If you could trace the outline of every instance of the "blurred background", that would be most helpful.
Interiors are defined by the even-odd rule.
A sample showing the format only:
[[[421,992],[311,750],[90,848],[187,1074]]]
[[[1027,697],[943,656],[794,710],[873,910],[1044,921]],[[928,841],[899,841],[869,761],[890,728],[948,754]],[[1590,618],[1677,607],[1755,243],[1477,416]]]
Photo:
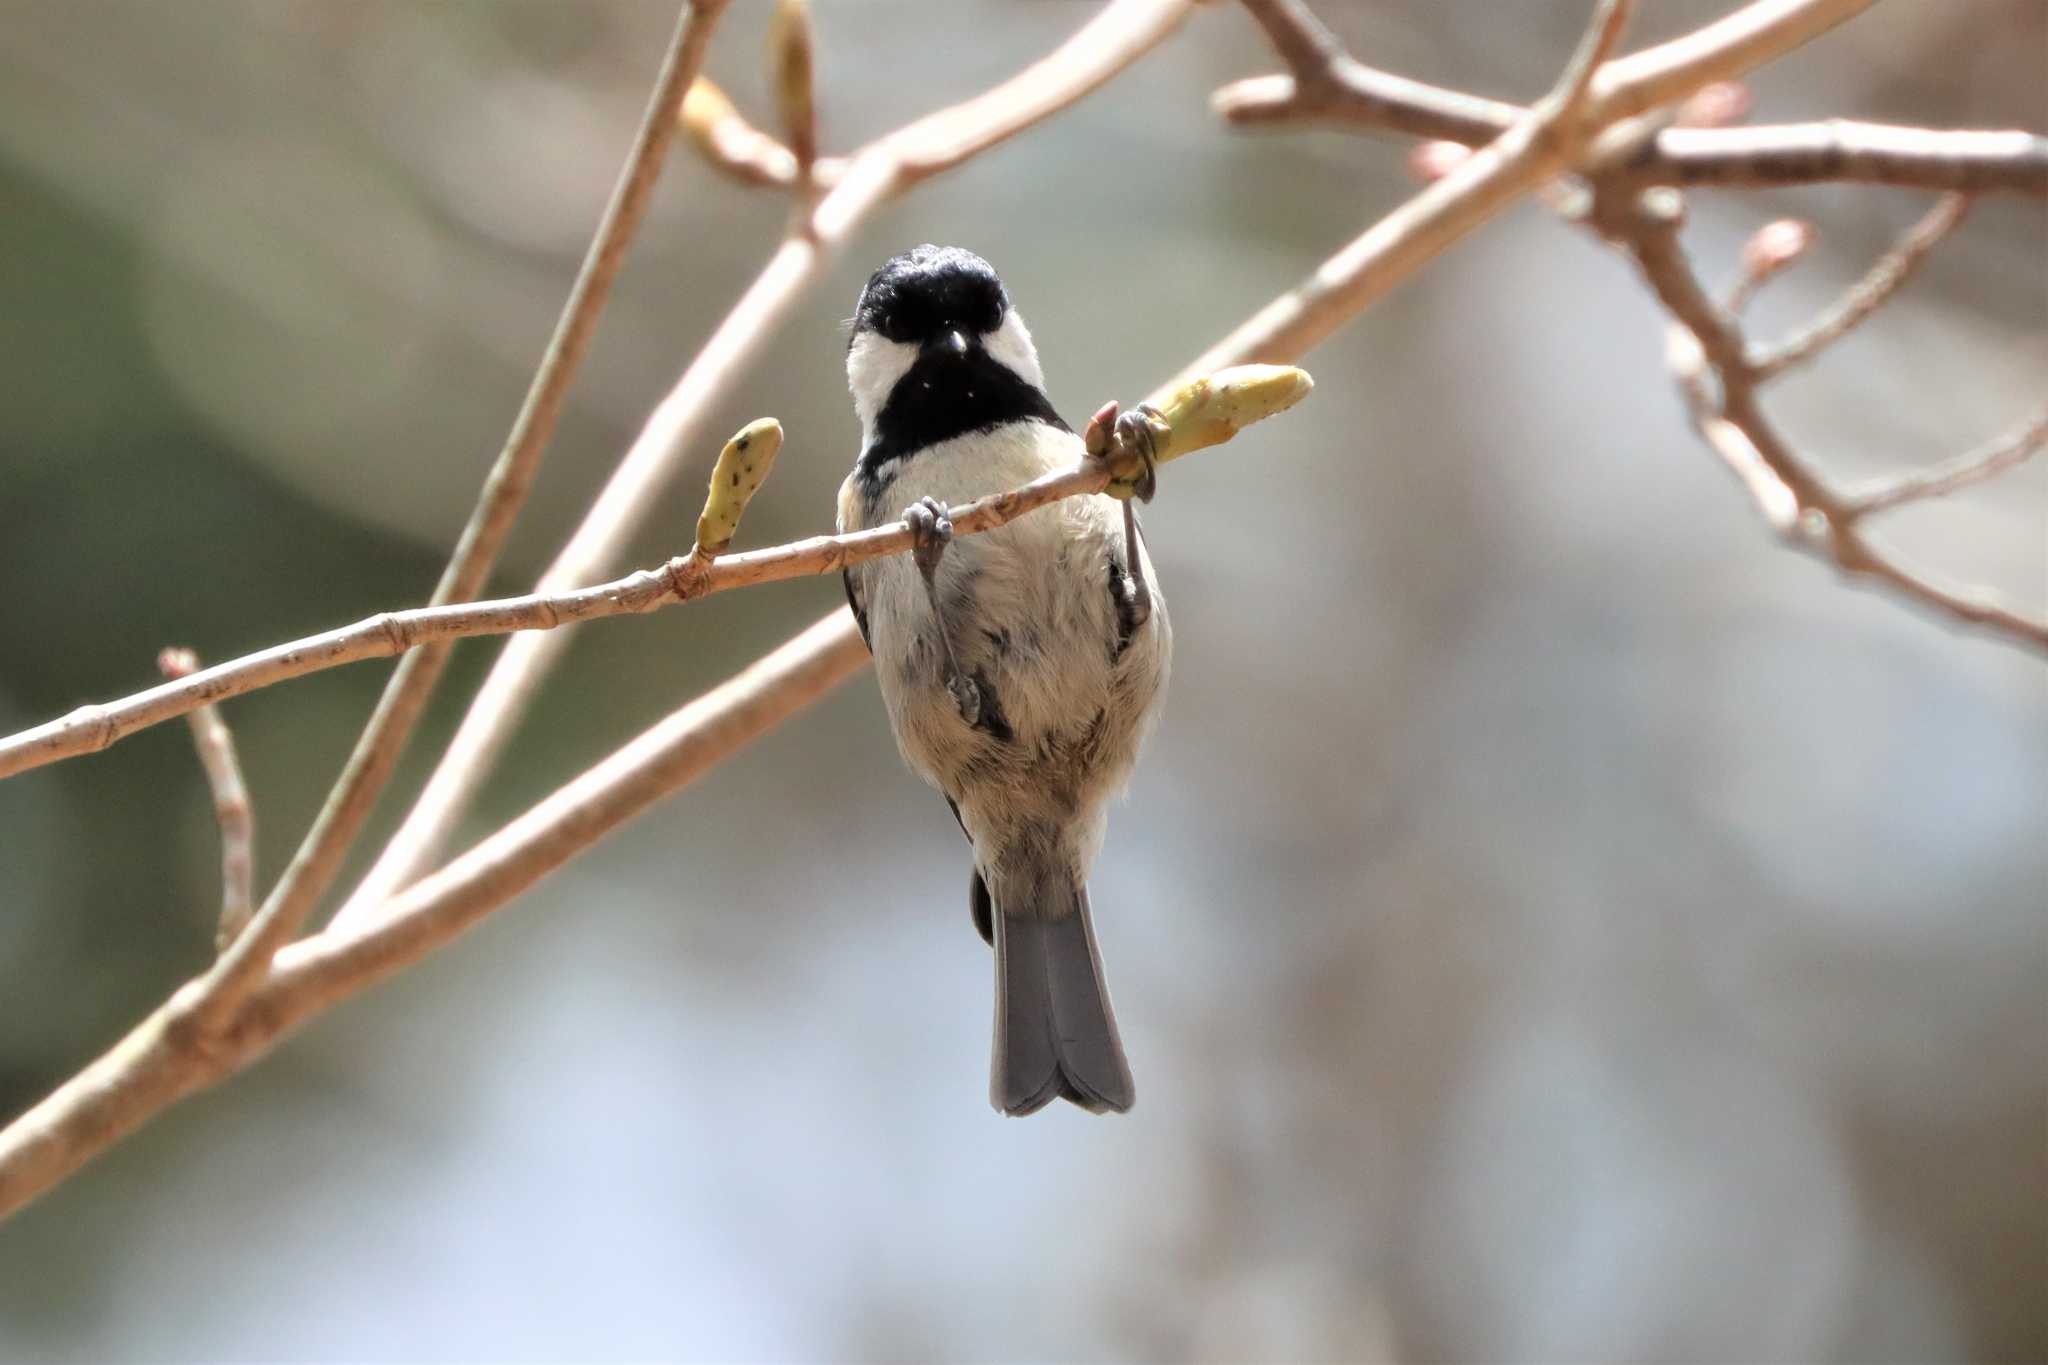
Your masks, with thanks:
[[[2039,658],[1858,589],[1771,542],[1741,491],[1691,435],[1661,364],[1661,320],[1625,262],[1531,206],[1490,227],[1310,356],[1312,402],[1172,474],[1147,517],[1179,646],[1169,707],[1094,877],[1102,945],[1142,1098],[1130,1117],[1000,1119],[986,1107],[990,959],[967,922],[964,849],[942,802],[901,768],[867,674],[394,983],[331,1013],[241,1079],[180,1106],[0,1229],[0,1360],[516,1360],[1933,1361],[2048,1357],[2048,677]],[[165,642],[220,659],[425,597],[516,407],[627,145],[675,11],[658,1],[0,0],[0,731],[147,685]],[[1408,193],[1404,143],[1319,132],[1229,133],[1205,109],[1218,83],[1278,68],[1243,12],[1222,4],[1086,104],[881,212],[710,425],[779,415],[792,440],[744,535],[759,545],[823,529],[855,443],[838,326],[874,263],[919,240],[962,243],[994,260],[1033,325],[1062,411],[1140,396]],[[186,728],[172,723],[95,756],[0,782],[0,1117],[26,1109],[209,961],[218,840]],[[2048,366],[2043,205],[1989,198],[1892,309],[1771,397],[1789,428],[1844,479],[1924,464],[2008,429],[2040,401]],[[764,259],[787,209],[677,153],[494,588],[530,585],[666,387]],[[470,842],[841,598],[820,578],[587,628],[463,832]],[[2048,6],[2029,0],[1879,8],[1757,78],[1757,115],[2042,129]],[[817,14],[825,135],[835,151],[982,88],[1056,45],[1092,5],[821,0]],[[1322,1],[1323,15],[1380,66],[1523,99],[1550,84],[1586,5]],[[365,664],[265,691],[228,707],[257,804],[263,877],[289,857],[389,671]],[[1718,281],[1755,225],[1788,212],[1814,218],[1823,243],[1758,305],[1766,337],[1820,307],[1925,208],[1900,191],[1697,195],[1690,239]],[[2048,583],[2048,460],[1885,525],[1904,552],[2041,609]],[[364,848],[390,829],[496,647],[467,643]],[[764,123],[761,4],[725,22],[708,69]],[[687,545],[712,441],[632,550],[644,564]],[[1731,5],[1657,0],[1631,41],[1673,36]],[[1257,540],[1231,535],[1246,478],[1282,483]]]

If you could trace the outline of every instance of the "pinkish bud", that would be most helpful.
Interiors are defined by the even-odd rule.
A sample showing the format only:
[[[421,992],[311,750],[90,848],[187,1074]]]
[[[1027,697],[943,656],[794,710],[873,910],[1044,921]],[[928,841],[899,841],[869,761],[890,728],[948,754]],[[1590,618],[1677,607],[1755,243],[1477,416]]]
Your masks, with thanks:
[[[1812,245],[1816,234],[1810,223],[1796,219],[1780,219],[1764,225],[1751,236],[1743,249],[1742,262],[1745,273],[1757,280],[1767,278],[1792,263]]]
[[[1471,156],[1471,148],[1456,142],[1439,140],[1421,143],[1412,150],[1407,161],[1408,171],[1417,179],[1426,183],[1432,183],[1448,175]]]
[[[1748,114],[1753,104],[1753,94],[1745,84],[1733,81],[1708,83],[1681,104],[1676,121],[1679,126],[1706,128],[1726,127],[1738,122]]]

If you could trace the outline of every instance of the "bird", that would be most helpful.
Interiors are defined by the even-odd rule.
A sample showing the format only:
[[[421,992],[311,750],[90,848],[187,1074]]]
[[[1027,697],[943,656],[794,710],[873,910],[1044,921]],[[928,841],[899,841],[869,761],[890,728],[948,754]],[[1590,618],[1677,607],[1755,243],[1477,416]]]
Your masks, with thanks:
[[[841,533],[903,521],[912,531],[913,551],[851,565],[843,573],[848,602],[874,660],[879,688],[898,747],[909,768],[944,796],[972,849],[969,906],[974,926],[993,950],[995,994],[990,1101],[1000,1113],[1025,1116],[1061,1097],[1093,1113],[1128,1111],[1136,1093],[1103,974],[1086,882],[1104,840],[1109,805],[1124,789],[1161,708],[1172,655],[1170,623],[1131,500],[1096,494],[1067,498],[981,534],[953,539],[949,509],[1074,464],[1084,444],[1050,403],[1033,338],[990,263],[965,249],[924,244],[890,258],[867,279],[851,321],[846,372],[863,443],[837,498]],[[1144,468],[1137,495],[1149,500],[1154,480],[1143,421],[1128,428]]]

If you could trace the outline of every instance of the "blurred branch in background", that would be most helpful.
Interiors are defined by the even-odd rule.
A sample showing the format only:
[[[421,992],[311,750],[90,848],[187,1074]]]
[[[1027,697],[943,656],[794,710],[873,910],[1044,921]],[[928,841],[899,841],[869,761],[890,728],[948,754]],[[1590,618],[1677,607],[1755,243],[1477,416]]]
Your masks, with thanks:
[[[722,687],[678,712],[438,872],[423,875],[565,643],[563,631],[510,640],[420,800],[360,888],[325,930],[286,948],[276,935],[296,924],[268,910],[210,974],[187,985],[116,1047],[0,1134],[0,1215],[21,1206],[173,1101],[250,1063],[298,1023],[425,955],[647,806],[731,754],[858,669],[862,656],[849,619],[837,611]],[[1640,228],[1624,216],[1676,204],[1643,165],[1701,163],[1701,143],[1666,143],[1695,94],[1789,52],[1867,7],[1871,0],[1760,0],[1689,36],[1609,62],[1628,4],[1607,0],[1554,92],[1529,110],[1405,83],[1374,82],[1386,126],[1483,145],[1443,166],[1441,176],[1192,363],[1188,373],[1297,357],[1522,195],[1537,192],[1617,231],[1627,222],[1631,247],[1675,252],[1676,214]],[[1116,0],[1053,55],[988,93],[904,127],[841,159],[807,156],[742,123],[705,90],[679,114],[693,145],[722,168],[795,193],[799,209],[788,235],[655,412],[537,589],[541,599],[580,587],[616,556],[698,436],[714,400],[727,392],[851,232],[881,203],[1079,100],[1162,41],[1190,12],[1192,0]],[[1333,42],[1298,4],[1246,0],[1294,68],[1297,87],[1334,67]],[[1660,278],[1731,375],[1746,376],[1747,355],[1731,317],[1663,261]],[[804,142],[814,102],[785,87],[811,68],[800,8],[785,8],[776,53],[785,135]],[[1853,157],[1839,135],[1833,144],[1804,143],[1800,158],[1750,146],[1779,179],[1840,179],[1823,171],[1853,162],[1867,174],[1912,160]],[[1989,133],[1998,154],[1967,172],[2034,193],[2038,148]],[[1762,462],[1803,508],[1844,509],[1790,456]],[[1714,430],[1755,416],[1747,389],[1725,389]],[[1561,196],[1549,187],[1560,173],[1584,176],[1596,192]],[[1731,174],[1733,138],[1704,144]],[[2019,457],[2002,446],[1980,464],[2005,466]],[[1960,481],[1948,476],[1927,483],[1931,493]],[[810,184],[831,187],[812,204]]]
[[[1674,323],[1669,353],[1672,370],[1702,438],[1742,480],[1771,529],[1788,542],[1820,553],[1847,574],[1886,584],[1924,606],[2034,648],[2048,648],[2048,624],[1974,590],[1945,585],[1888,555],[1863,535],[1859,523],[1868,513],[1915,498],[1935,495],[2018,464],[2039,444],[2032,426],[1982,456],[1962,457],[1964,477],[1951,470],[1897,484],[1876,502],[1851,500],[1832,490],[1768,422],[1757,397],[1761,384],[1837,341],[1880,309],[1962,219],[1970,190],[2048,194],[2048,139],[2021,132],[1935,132],[1826,123],[1806,129],[1679,128],[1674,122],[1732,121],[1748,108],[1746,91],[1716,92],[1712,98],[1624,129],[1575,168],[1591,191],[1553,201],[1563,212],[1627,249]],[[1714,302],[1697,280],[1678,240],[1685,209],[1675,184],[1763,185],[1836,179],[1952,190],[1825,315],[1778,348],[1752,352],[1735,315],[1766,277],[1791,264],[1797,249],[1750,271],[1725,308]],[[1229,86],[1215,97],[1218,110],[1238,123],[1333,119],[1349,127],[1419,135],[1464,145],[1490,136],[1523,112],[1517,107],[1431,87],[1373,70],[1352,58],[1300,0],[1244,0],[1293,74]],[[1478,155],[1447,149],[1417,162],[1441,184],[1466,173]],[[1683,40],[1612,66],[1669,67],[1653,59],[1693,40]]]
[[[1942,584],[1887,555],[1861,532],[1860,522],[1869,512],[1920,496],[1931,496],[1961,485],[1953,474],[1892,485],[1893,495],[1878,502],[1852,501],[1833,489],[1765,416],[1759,401],[1760,378],[1747,361],[1748,351],[1736,313],[1715,302],[1699,282],[1679,240],[1680,206],[1645,196],[1617,206],[1596,194],[1590,221],[1629,252],[1673,321],[1666,354],[1694,423],[1708,445],[1741,479],[1770,528],[1788,543],[1820,553],[1847,574],[1876,580],[1960,621],[1980,625],[2037,648],[2048,648],[2048,623],[2027,616],[1983,593]],[[2031,452],[2036,424],[1985,456],[1966,458],[1975,478],[2011,465]]]
[[[1736,128],[1663,127],[1636,143],[1608,170],[1646,184],[1755,188],[1828,182],[1859,182],[1922,189],[2048,193],[2048,139],[2020,131],[1929,130],[1832,119],[1814,123]],[[1514,104],[1445,89],[1371,68],[1353,57],[1300,0],[1246,0],[1246,6],[1290,68],[1290,74],[1249,78],[1216,91],[1211,106],[1228,121],[1243,125],[1309,122],[1482,146],[1507,130],[1525,112]]]

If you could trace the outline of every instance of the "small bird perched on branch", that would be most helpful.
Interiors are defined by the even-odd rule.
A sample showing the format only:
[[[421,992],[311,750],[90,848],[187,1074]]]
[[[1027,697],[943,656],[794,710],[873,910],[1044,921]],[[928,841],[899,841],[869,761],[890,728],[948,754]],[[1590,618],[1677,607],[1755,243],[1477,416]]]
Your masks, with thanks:
[[[945,796],[974,850],[969,902],[976,927],[994,949],[996,998],[991,1101],[1001,1112],[1023,1116],[1060,1097],[1093,1111],[1129,1109],[1135,1092],[1101,970],[1085,879],[1103,840],[1109,800],[1124,787],[1161,702],[1171,656],[1169,623],[1130,503],[1101,494],[1070,498],[953,545],[947,507],[1012,488],[1075,462],[1084,446],[1050,404],[1032,339],[990,264],[965,250],[924,245],[891,259],[871,276],[857,303],[846,364],[864,446],[838,497],[838,527],[844,532],[904,520],[914,533],[914,554],[873,560],[845,571],[848,599],[870,648],[897,744],[910,767]],[[1142,421],[1126,430],[1141,455],[1147,441]],[[1138,496],[1151,493],[1149,459]]]

